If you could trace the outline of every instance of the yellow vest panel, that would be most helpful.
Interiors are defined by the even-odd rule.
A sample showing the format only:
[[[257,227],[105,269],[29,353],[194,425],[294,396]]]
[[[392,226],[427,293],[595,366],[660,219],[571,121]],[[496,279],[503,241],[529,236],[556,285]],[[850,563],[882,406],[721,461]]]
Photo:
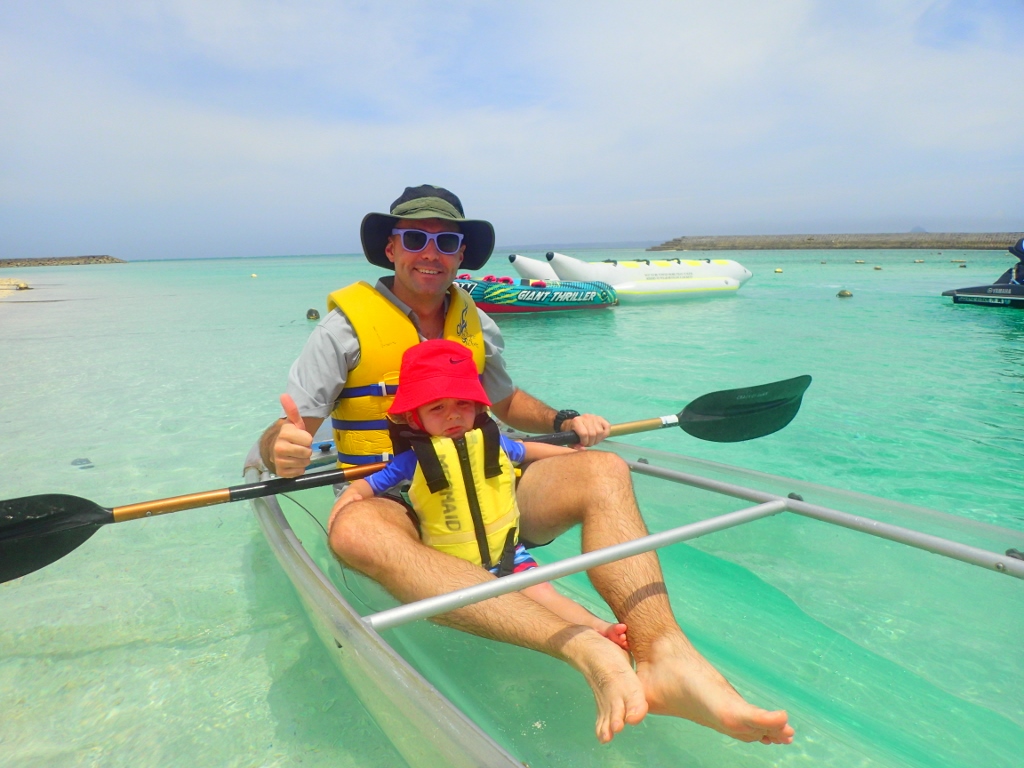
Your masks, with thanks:
[[[356,333],[360,350],[360,361],[348,374],[345,386],[331,414],[339,466],[344,467],[386,460],[393,454],[386,415],[397,391],[402,356],[407,349],[421,341],[416,328],[405,313],[367,283],[362,281],[331,293],[328,298],[328,311],[337,309],[344,313]],[[471,350],[478,372],[482,374],[485,363],[483,336],[475,304],[466,292],[454,285],[449,290],[449,305],[444,324],[444,338],[462,343]]]
[[[498,451],[501,474],[491,478],[484,477],[484,434],[479,428],[466,433],[464,437],[469,468],[469,473],[464,471],[455,442],[451,438],[431,437],[431,443],[450,486],[435,493],[429,490],[422,468],[418,465],[409,490],[409,498],[420,520],[422,541],[426,544],[439,550],[483,566],[477,528],[472,515],[467,485],[472,485],[480,511],[483,530],[489,551],[490,565],[495,567],[501,561],[509,530],[519,526],[519,512],[515,496],[515,472],[510,460],[503,450]]]

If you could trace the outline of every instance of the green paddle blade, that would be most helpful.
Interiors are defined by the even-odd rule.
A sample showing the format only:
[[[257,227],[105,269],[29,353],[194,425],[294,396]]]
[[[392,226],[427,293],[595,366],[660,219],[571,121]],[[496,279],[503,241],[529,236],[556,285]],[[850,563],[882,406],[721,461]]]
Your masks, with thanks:
[[[75,496],[59,494],[46,494],[0,501],[0,583],[25,575],[45,566],[69,553],[93,535],[102,525],[113,522],[112,512],[89,501]]]
[[[680,427],[689,434],[700,439],[717,442],[739,442],[772,434],[789,424],[799,410],[803,395],[811,382],[811,376],[803,375],[791,379],[758,386],[710,393],[696,399],[686,406],[679,416]]]

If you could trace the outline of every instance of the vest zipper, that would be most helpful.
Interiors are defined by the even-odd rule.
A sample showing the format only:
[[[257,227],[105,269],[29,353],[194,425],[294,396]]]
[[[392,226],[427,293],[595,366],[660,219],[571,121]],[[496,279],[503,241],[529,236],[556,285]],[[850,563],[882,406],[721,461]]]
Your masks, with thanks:
[[[458,455],[471,516],[473,521],[475,533],[483,567],[490,569],[492,565],[484,523],[475,486],[470,459],[467,448],[465,438],[458,438],[453,441]]]

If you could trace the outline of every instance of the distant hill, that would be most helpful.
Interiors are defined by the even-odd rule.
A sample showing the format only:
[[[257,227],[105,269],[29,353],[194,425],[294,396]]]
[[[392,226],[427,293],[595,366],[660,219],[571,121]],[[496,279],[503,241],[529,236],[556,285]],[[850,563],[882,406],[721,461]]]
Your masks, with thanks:
[[[0,259],[0,268],[19,268],[45,266],[58,266],[81,265],[127,263],[126,261],[106,255],[93,255],[89,256],[54,257],[23,259]]]
[[[964,250],[1000,250],[1008,248],[1024,235],[1024,233],[928,233],[924,231],[900,234],[835,234],[787,235],[686,236],[679,237],[648,249],[654,251],[770,250],[811,249],[941,249]]]

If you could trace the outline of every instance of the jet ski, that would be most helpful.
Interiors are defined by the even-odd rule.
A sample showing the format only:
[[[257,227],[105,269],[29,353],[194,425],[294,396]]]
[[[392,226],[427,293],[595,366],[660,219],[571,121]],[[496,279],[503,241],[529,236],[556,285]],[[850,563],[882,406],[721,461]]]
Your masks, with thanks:
[[[1007,250],[1018,259],[1018,263],[1006,271],[992,284],[944,291],[941,295],[952,297],[955,304],[973,304],[985,306],[1003,306],[1024,309],[1024,238],[1023,237]]]

